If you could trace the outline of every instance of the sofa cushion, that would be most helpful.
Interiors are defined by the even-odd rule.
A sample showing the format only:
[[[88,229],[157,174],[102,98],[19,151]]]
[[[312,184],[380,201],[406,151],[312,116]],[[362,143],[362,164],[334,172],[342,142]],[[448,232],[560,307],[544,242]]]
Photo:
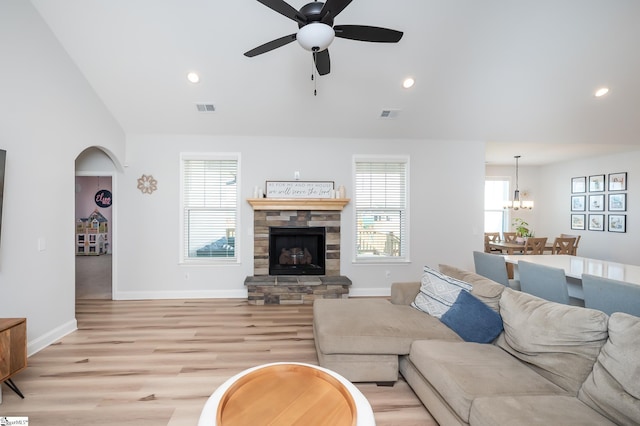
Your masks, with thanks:
[[[319,349],[326,354],[408,354],[414,339],[436,339],[460,341],[460,337],[437,319],[407,305],[395,305],[384,299],[357,299],[315,299],[313,307],[314,329]]]
[[[457,298],[461,290],[469,291],[473,287],[468,283],[448,276],[425,265],[421,281],[420,291],[416,296],[411,306],[432,316],[439,318],[450,309]]]
[[[564,425],[587,426],[611,426],[615,425],[573,396],[549,395],[539,396],[516,396],[494,397],[483,397],[475,399],[472,404],[469,420],[470,425],[476,426],[515,425],[541,426]]]
[[[499,313],[499,302],[505,286],[473,272],[466,271],[450,265],[440,264],[439,269],[441,272],[451,277],[468,283],[472,285],[471,293],[495,311]]]
[[[420,289],[420,282],[416,281],[417,282],[396,282],[392,283],[391,288],[391,292],[390,299],[391,303],[395,304],[410,305],[414,300]]]
[[[428,382],[432,385],[451,408],[463,421],[468,423],[471,406],[474,399],[483,396],[532,395],[567,394],[564,390],[542,377],[517,359],[495,345],[461,342],[427,341],[414,341],[409,356],[410,360]]]
[[[590,374],[580,390],[578,398],[616,423],[623,425],[640,424],[640,318],[624,313],[613,313],[609,320],[609,337],[602,349]]]
[[[502,320],[499,314],[494,311],[470,293],[466,291],[461,291],[456,300],[449,310],[441,317],[441,321],[454,331],[467,342],[486,343],[492,342],[502,332],[503,328]]]
[[[530,364],[537,372],[575,396],[578,390],[591,371],[602,346],[607,338],[607,315],[596,310],[550,302],[525,293],[505,288],[500,301],[500,311],[504,326],[504,332],[498,339],[496,344],[521,360]]]

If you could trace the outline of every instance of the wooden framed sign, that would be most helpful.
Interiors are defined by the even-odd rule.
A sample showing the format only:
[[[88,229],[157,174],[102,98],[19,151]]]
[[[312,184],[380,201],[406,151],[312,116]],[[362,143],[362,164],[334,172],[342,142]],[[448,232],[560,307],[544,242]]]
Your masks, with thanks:
[[[266,198],[334,198],[334,181],[266,181]]]

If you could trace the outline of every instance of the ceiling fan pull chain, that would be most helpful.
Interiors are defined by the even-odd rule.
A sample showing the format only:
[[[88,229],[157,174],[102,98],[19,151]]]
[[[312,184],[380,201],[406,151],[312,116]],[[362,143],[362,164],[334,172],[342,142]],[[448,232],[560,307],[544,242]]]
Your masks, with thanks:
[[[314,96],[317,96],[317,78],[316,74],[317,70],[315,65],[317,52],[313,50],[312,55],[312,71],[311,80],[313,81],[314,87]]]

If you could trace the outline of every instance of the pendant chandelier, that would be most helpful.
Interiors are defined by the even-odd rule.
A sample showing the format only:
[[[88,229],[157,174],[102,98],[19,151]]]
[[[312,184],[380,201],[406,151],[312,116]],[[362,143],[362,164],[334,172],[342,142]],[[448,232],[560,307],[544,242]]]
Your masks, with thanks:
[[[504,202],[504,208],[507,209],[519,210],[520,209],[526,209],[531,210],[534,205],[533,201],[520,200],[520,194],[518,186],[519,170],[518,165],[518,161],[521,156],[519,155],[514,156],[516,163],[516,174],[515,172],[516,180],[516,188],[514,192],[514,196],[512,200],[508,200]]]

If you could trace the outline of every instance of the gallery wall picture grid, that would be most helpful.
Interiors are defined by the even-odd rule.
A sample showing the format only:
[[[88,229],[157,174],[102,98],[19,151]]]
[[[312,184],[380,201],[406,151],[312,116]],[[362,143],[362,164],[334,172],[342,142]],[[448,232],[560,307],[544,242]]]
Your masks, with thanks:
[[[585,214],[571,214],[571,229],[574,230],[585,230]]]
[[[605,191],[605,175],[603,174],[601,175],[595,175],[589,176],[589,192],[601,192]]]
[[[611,232],[626,233],[626,215],[616,214],[608,214],[608,231]]]
[[[571,196],[571,211],[585,211],[586,209],[586,196],[584,195],[574,195],[576,196]]]
[[[609,198],[608,209],[610,212],[621,211],[626,211],[626,207],[627,195],[626,193],[614,193],[608,195]]]
[[[605,209],[605,195],[603,194],[596,194],[594,195],[589,195],[589,211],[604,211]]]
[[[627,172],[621,172],[619,173],[612,173],[608,175],[608,191],[623,191],[627,189]]]
[[[603,214],[589,214],[588,230],[593,231],[604,231],[604,227],[605,215]]]

